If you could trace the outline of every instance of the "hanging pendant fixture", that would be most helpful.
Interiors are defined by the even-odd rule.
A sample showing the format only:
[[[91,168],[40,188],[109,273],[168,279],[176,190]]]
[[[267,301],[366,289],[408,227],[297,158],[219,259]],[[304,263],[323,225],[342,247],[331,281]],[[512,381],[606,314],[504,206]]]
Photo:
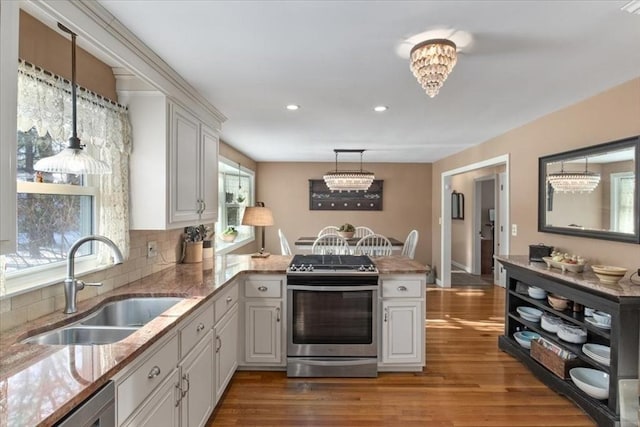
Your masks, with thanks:
[[[68,141],[68,146],[59,153],[53,156],[42,158],[34,165],[34,169],[41,172],[75,174],[77,175],[84,174],[107,174],[111,173],[109,165],[102,161],[95,159],[84,151],[77,134],[77,116],[76,73],[76,34],[62,24],[58,23],[58,28],[71,35],[72,55],[71,83],[72,103],[72,135]]]
[[[332,191],[367,191],[375,178],[374,173],[362,170],[362,157],[365,150],[361,149],[334,149],[336,161],[335,162],[336,169],[325,174],[323,178],[328,188]],[[360,153],[360,171],[354,171],[346,170],[340,171],[338,169],[338,157],[339,153]]]
[[[413,47],[410,53],[410,68],[416,78],[429,97],[433,98],[437,95],[457,61],[456,45],[453,41],[446,39],[432,39],[420,43]]]
[[[585,159],[585,172],[564,172],[564,162],[561,163],[561,171],[557,173],[548,174],[547,179],[555,191],[569,193],[588,193],[593,191],[598,185],[601,179],[600,174],[588,171],[588,158]]]

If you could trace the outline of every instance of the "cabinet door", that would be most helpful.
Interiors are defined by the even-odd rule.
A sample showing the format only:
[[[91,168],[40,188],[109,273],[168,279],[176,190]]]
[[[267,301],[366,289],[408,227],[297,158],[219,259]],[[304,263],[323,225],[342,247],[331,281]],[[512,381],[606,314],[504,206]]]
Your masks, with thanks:
[[[421,301],[398,301],[391,300],[387,301],[383,301],[383,318],[382,359],[383,363],[422,363],[423,346],[424,324],[422,318]]]
[[[216,337],[215,350],[216,354],[215,361],[216,371],[215,369],[216,385],[216,402],[219,400],[237,367],[237,350],[238,328],[238,305],[236,304],[214,328]]]
[[[205,338],[204,337],[194,350],[181,364],[181,380],[182,406],[182,427],[201,427],[205,425],[215,405],[214,357],[213,331],[209,331]]]
[[[280,365],[282,361],[282,300],[247,300],[245,303],[245,361],[248,363],[256,363],[272,365]]]
[[[200,196],[200,167],[201,161],[199,131],[199,123],[197,119],[185,110],[172,103],[171,109],[170,162],[170,169],[169,173],[171,177],[170,194],[170,222],[195,221],[199,220],[199,213],[202,206]]]
[[[203,204],[203,209],[201,215],[201,221],[213,222],[217,221],[218,203],[218,137],[214,130],[202,125],[201,130],[202,160],[202,170],[201,197]]]
[[[180,427],[179,407],[180,399],[178,384],[179,376],[176,368],[171,375],[167,378],[158,390],[140,409],[137,414],[128,420],[123,426],[132,427],[155,427],[159,426],[168,427]]]

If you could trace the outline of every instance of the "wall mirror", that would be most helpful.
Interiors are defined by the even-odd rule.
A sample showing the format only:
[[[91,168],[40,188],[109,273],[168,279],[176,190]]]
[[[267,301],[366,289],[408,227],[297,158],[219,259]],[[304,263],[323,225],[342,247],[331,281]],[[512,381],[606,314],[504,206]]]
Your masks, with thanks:
[[[638,178],[640,174],[640,136],[634,137],[539,158],[538,231],[561,234],[627,242],[640,243],[640,218]]]
[[[452,219],[459,219],[464,220],[464,195],[461,193],[459,193],[454,190],[451,195],[451,211]]]

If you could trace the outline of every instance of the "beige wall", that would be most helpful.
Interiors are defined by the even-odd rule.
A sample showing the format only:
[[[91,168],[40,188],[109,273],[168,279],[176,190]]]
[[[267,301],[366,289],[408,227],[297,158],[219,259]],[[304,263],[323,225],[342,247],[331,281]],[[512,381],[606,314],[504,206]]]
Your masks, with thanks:
[[[510,223],[518,225],[518,236],[510,237],[510,254],[528,254],[528,245],[543,242],[586,257],[592,263],[606,263],[634,269],[640,267],[640,245],[537,232],[537,189],[538,157],[606,142],[640,134],[640,77],[559,111],[550,114],[465,151],[433,163],[433,201],[432,228],[433,232],[432,247],[434,264],[440,266],[440,227],[438,223],[441,207],[441,173],[505,154],[509,154],[510,188]]]
[[[328,163],[305,163],[259,162],[258,167],[257,198],[273,210],[275,225],[266,229],[266,249],[273,253],[279,253],[278,228],[282,229],[293,249],[293,243],[297,237],[316,235],[321,228],[328,225],[339,225],[346,222],[370,227],[377,232],[403,241],[411,230],[415,228],[420,234],[415,258],[422,263],[429,263],[432,257],[431,248],[431,214],[432,210],[431,183],[431,164],[412,164],[368,163],[365,168],[375,173],[376,179],[383,179],[383,211],[310,211],[308,180],[321,178],[325,172],[333,166]],[[360,166],[344,164],[341,169],[356,168]]]
[[[19,57],[28,62],[52,73],[71,80],[71,45],[70,36],[65,37],[48,27],[25,12],[21,11],[20,15],[19,52]],[[117,100],[116,89],[116,82],[111,68],[81,48],[77,48],[76,63],[76,80],[79,85],[112,100]]]

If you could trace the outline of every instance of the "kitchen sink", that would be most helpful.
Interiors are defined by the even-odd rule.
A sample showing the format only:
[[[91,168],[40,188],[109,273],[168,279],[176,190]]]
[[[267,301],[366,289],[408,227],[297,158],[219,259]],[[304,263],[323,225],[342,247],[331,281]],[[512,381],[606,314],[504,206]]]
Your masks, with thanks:
[[[107,326],[128,327],[138,327],[142,326],[150,321],[172,306],[183,300],[185,298],[173,297],[146,297],[142,298],[131,298],[108,303],[96,312],[84,319],[78,322],[82,325]]]
[[[86,317],[70,325],[47,332],[25,339],[23,343],[50,345],[100,345],[114,343],[124,339],[145,324],[185,298],[177,297],[134,297],[109,303]]]
[[[110,344],[122,340],[137,330],[137,328],[88,327],[76,325],[62,328],[61,328],[29,338],[22,342],[27,343],[50,345],[97,345]]]

